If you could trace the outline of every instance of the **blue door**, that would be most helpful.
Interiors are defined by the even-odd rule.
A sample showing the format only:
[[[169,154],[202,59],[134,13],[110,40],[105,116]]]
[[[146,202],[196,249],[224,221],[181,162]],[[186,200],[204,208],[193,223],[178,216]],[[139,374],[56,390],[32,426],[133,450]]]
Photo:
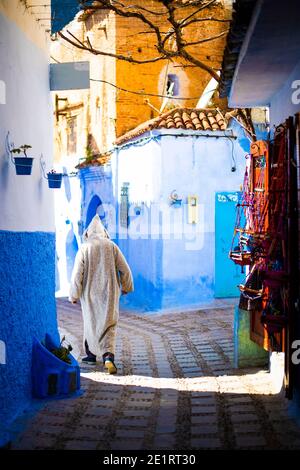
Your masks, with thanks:
[[[236,216],[236,206],[238,202],[239,192],[217,192],[215,196],[215,298],[238,297],[240,292],[237,286],[245,281],[245,274],[241,272],[241,266],[235,264],[229,257],[229,252],[231,247],[235,224]]]

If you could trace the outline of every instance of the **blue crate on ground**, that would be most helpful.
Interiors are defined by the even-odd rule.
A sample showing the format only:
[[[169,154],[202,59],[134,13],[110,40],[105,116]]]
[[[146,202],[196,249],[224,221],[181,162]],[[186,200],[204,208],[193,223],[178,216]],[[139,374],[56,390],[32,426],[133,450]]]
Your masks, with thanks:
[[[53,341],[50,335],[46,334],[45,339],[45,344],[43,344],[34,337],[32,363],[32,392],[34,397],[39,398],[58,398],[67,397],[76,394],[80,389],[80,369],[78,363],[72,355],[68,354],[72,362],[69,364],[61,360],[49,351],[59,346]]]

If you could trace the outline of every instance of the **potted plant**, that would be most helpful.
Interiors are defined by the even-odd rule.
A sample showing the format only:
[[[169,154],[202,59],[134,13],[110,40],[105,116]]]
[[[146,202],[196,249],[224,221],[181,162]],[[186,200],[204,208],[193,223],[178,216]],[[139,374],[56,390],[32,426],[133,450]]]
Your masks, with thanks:
[[[15,156],[14,158],[14,162],[16,169],[16,174],[19,175],[30,175],[32,170],[33,159],[32,157],[28,157],[26,151],[30,148],[32,148],[32,146],[27,144],[23,144],[23,145],[17,148],[14,148],[9,151],[14,154],[19,154],[23,153],[25,155],[20,157]]]
[[[73,348],[70,344],[65,347],[63,344],[65,341],[65,336],[64,336],[61,341],[58,347],[57,347],[52,344],[50,345],[49,349],[52,354],[53,354],[62,361],[67,362],[65,363],[71,364],[71,360],[70,353],[71,352]]]
[[[61,186],[63,173],[58,173],[54,170],[52,169],[51,171],[47,173],[48,185],[49,188],[60,188]]]

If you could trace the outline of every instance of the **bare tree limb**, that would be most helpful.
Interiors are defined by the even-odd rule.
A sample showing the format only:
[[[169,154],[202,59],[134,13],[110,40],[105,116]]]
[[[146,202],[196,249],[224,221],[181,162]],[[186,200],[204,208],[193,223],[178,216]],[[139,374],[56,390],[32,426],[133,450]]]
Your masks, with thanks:
[[[196,17],[199,13],[215,4],[218,0],[193,0],[183,3],[182,0],[151,0],[156,3],[155,8],[150,8],[148,4],[144,5],[131,4],[129,0],[95,0],[92,5],[89,5],[89,0],[81,0],[80,4],[84,6],[84,10],[93,12],[102,11],[112,12],[116,15],[128,19],[134,19],[139,21],[150,30],[135,33],[137,34],[154,34],[155,36],[153,47],[157,49],[158,56],[143,60],[136,58],[129,54],[127,55],[109,52],[94,47],[88,37],[84,43],[77,38],[68,30],[68,36],[62,32],[59,33],[60,37],[76,47],[96,55],[106,56],[125,61],[134,64],[146,64],[166,60],[181,59],[188,65],[194,66],[206,71],[219,82],[219,77],[216,70],[198,58],[193,50],[193,54],[186,49],[192,46],[215,40],[224,36],[228,31],[224,31],[208,38],[201,38],[201,30],[196,34],[195,41],[186,42],[185,33],[185,28],[194,23],[198,23],[207,21],[226,22],[230,20],[210,17],[206,18]],[[167,22],[171,28],[166,32],[161,29],[166,29]],[[190,8],[188,15],[185,8]],[[195,9],[191,13],[191,8]],[[156,7],[158,5],[163,8]]]
[[[162,41],[162,47],[164,48],[167,41],[169,39],[175,34],[175,31],[172,27],[165,35],[164,39]]]
[[[145,60],[142,60],[134,59],[131,57],[118,54],[115,54],[95,49],[93,47],[89,47],[75,43],[74,41],[67,37],[61,32],[58,32],[59,36],[66,41],[75,47],[92,53],[95,55],[101,55],[110,57],[129,62],[135,64],[143,64],[156,62],[161,60],[165,60],[167,58],[162,55],[157,57]]]
[[[179,22],[180,26],[184,26],[188,19],[189,19],[200,12],[201,11],[211,5],[216,2],[216,0],[212,0],[207,3],[208,4],[203,5],[198,9],[196,10],[185,18],[183,19]]]
[[[229,30],[226,30],[215,36],[214,36],[207,38],[202,39],[197,41],[187,43],[187,42],[184,44],[186,48],[187,47],[204,43],[215,40],[221,37],[222,37],[227,34]]]
[[[189,54],[185,49],[181,51],[181,56],[187,60],[188,62],[192,63],[198,67],[206,71],[218,82],[220,81],[220,77],[219,76],[214,69],[207,65],[205,63],[194,57],[190,54]]]
[[[127,5],[129,6],[124,6],[124,9],[134,9],[144,11],[152,15],[156,16],[160,16],[165,14],[167,12],[163,11],[156,11],[150,10],[144,7],[137,5]]]
[[[99,6],[94,5],[90,9],[97,11],[98,10],[109,10],[114,12],[118,15],[127,18],[134,18],[139,20],[148,25],[149,28],[153,30],[156,34],[158,43],[158,51],[161,45],[162,41],[161,34],[159,28],[143,14],[139,12],[133,11],[125,11],[117,7],[109,0],[98,0]]]
[[[190,100],[194,101],[199,99],[199,96],[191,97],[183,97],[173,96],[161,94],[149,93],[142,91],[136,91],[123,88],[116,85],[106,80],[94,79],[91,78],[90,81],[104,83],[109,85],[121,91],[132,94],[138,95],[155,97],[168,98],[174,100],[183,100],[185,101]]]
[[[183,28],[184,27],[185,28],[190,25],[196,23],[204,22],[206,21],[210,21],[226,23],[230,23],[232,21],[228,19],[206,18],[193,18],[193,19],[184,24]]]
[[[73,34],[73,33],[68,30],[67,29],[67,33],[73,37],[75,41],[76,40],[82,48],[86,48],[85,44],[81,41],[74,35]]]
[[[178,51],[180,52],[183,47],[184,43],[183,45],[182,31],[180,27],[180,25],[177,21],[175,17],[175,8],[172,4],[172,0],[162,0],[162,2],[168,10],[169,16],[168,15],[168,20],[171,24],[173,26],[174,32],[176,39],[176,43]]]
[[[248,126],[249,126],[250,130],[251,133],[254,141],[258,140],[257,139],[257,137],[255,131],[254,125],[252,120],[251,111],[249,108],[245,108],[244,111],[244,113],[246,117],[246,121]],[[239,111],[241,111],[240,109]]]
[[[181,0],[177,1],[179,2],[174,1],[173,3],[176,5],[176,9],[182,9],[196,6],[203,5],[203,9],[209,6],[209,2],[204,5],[203,4],[203,0],[196,0],[188,2],[182,3]],[[215,2],[218,0],[212,0]]]

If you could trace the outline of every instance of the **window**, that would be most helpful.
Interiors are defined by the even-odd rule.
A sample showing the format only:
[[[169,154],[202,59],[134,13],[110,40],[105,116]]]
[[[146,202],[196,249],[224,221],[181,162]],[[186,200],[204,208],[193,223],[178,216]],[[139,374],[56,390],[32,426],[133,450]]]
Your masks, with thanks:
[[[77,150],[77,116],[73,116],[68,118],[67,119],[67,154],[69,155],[76,154]]]
[[[178,76],[174,74],[168,74],[167,79],[166,94],[170,96],[178,96],[179,94],[179,83]]]

